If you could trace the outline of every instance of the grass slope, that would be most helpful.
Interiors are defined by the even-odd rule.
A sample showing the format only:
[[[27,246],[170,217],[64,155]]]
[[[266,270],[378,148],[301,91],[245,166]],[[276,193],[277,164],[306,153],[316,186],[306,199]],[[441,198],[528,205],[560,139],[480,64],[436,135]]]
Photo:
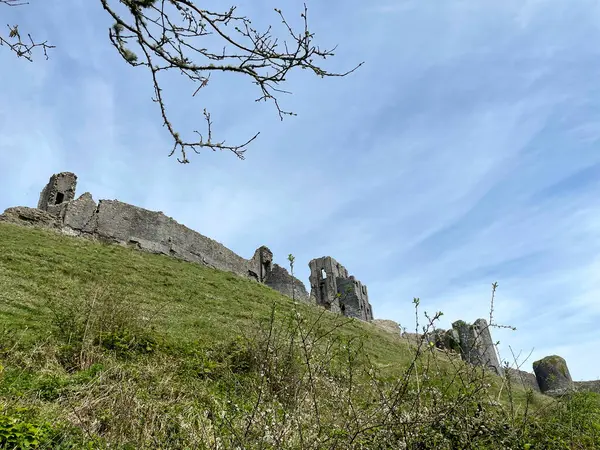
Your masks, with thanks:
[[[226,341],[236,334],[245,333],[259,320],[268,318],[273,304],[281,316],[289,315],[294,305],[290,299],[265,286],[229,273],[159,255],[154,255],[115,245],[108,245],[56,234],[48,231],[0,223],[0,323],[8,323],[29,328],[32,335],[36,336],[48,329],[52,316],[49,306],[56,301],[78,304],[90,297],[99,285],[109,289],[124,302],[135,304],[149,315],[157,315],[154,324],[157,330],[171,345],[183,345],[190,342],[203,342],[210,343]],[[352,319],[340,332],[362,338],[375,363],[387,366],[401,365],[410,359],[412,351],[396,337],[373,325]],[[297,308],[313,316],[319,310],[312,306],[300,304]],[[325,320],[331,322],[338,318],[328,313]]]
[[[415,357],[415,349],[399,337],[370,324],[329,313],[315,306],[299,304],[265,286],[228,273],[158,255],[0,222],[0,448],[341,448],[416,448],[523,448],[535,436],[551,436],[532,422],[512,433],[516,415],[551,404],[550,400],[517,387],[508,390],[499,377],[462,371],[466,365],[446,355]],[[512,425],[495,421],[496,411],[482,409],[483,393],[509,407]],[[488,438],[481,434],[481,414],[489,414]],[[585,418],[600,422],[586,410]],[[498,440],[498,445],[478,444]],[[562,446],[525,448],[572,448]]]

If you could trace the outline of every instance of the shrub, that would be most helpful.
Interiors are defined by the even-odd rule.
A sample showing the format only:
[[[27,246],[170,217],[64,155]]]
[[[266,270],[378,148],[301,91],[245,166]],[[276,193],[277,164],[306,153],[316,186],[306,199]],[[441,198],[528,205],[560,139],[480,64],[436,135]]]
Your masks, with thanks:
[[[159,345],[158,338],[153,334],[153,330],[140,305],[130,300],[122,297],[116,292],[97,286],[81,303],[54,301],[49,304],[52,314],[52,321],[55,336],[62,342],[59,353],[59,361],[70,372],[86,369],[100,360],[103,351],[108,350],[121,357],[127,357],[137,353],[147,354],[155,351]]]
[[[295,449],[516,449],[600,449],[600,396],[579,393],[538,403],[541,409],[534,408],[536,398],[531,391],[519,401],[509,375],[503,380],[481,367],[466,364],[446,348],[438,349],[429,339],[441,312],[429,318],[404,367],[391,369],[380,364],[365,344],[355,321],[322,310],[310,311],[298,305],[283,315],[273,307],[267,320],[259,321],[244,334],[222,342],[174,343],[163,345],[146,327],[139,305],[114,293],[98,290],[78,305],[54,304],[53,336],[61,348],[57,355],[69,372],[58,366],[36,371],[30,363],[15,368],[16,357],[7,361],[0,392],[12,400],[64,407],[60,421],[52,419],[53,427],[28,413],[2,412],[0,448],[57,448],[102,448]],[[415,314],[418,318],[419,300],[415,299]],[[3,353],[8,359],[16,352]],[[42,350],[41,355],[56,355]]]
[[[49,423],[36,421],[29,417],[26,410],[21,409],[10,414],[4,413],[0,413],[0,448],[15,449],[33,449],[38,448],[47,441],[51,433],[51,427]]]

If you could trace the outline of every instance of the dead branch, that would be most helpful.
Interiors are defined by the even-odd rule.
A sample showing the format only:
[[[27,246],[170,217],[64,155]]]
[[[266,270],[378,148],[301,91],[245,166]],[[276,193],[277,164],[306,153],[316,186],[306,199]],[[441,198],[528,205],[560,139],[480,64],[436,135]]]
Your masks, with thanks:
[[[44,55],[48,60],[47,50],[54,48],[54,46],[48,44],[47,41],[41,42],[35,42],[29,32],[27,35],[27,41],[23,41],[17,25],[10,26],[12,25],[7,24],[8,30],[9,28],[8,39],[0,35],[0,46],[6,45],[20,58],[24,58],[31,62],[33,61],[33,50],[36,48],[42,48]],[[22,0],[0,0],[0,4],[2,4],[13,7],[26,5],[29,3]]]

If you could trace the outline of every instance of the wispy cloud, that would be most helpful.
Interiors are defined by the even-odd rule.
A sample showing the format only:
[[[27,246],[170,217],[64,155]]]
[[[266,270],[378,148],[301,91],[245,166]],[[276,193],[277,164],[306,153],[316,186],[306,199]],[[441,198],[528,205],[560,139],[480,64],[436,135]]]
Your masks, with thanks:
[[[201,127],[203,106],[212,112],[216,134],[238,142],[263,131],[243,162],[226,153],[203,152],[183,167],[167,157],[171,143],[161,124],[147,73],[127,66],[109,45],[106,32],[111,23],[98,2],[80,0],[64,4],[33,3],[27,7],[2,9],[8,20],[57,45],[49,61],[23,62],[0,50],[3,81],[0,87],[0,172],[5,192],[0,199],[0,209],[19,204],[36,205],[39,190],[52,173],[69,169],[79,174],[79,192],[91,191],[95,198],[116,198],[167,214],[248,257],[261,244],[270,246],[281,264],[290,251],[296,255],[298,276],[307,281],[309,259],[330,253],[368,286],[375,314],[413,328],[412,297],[421,297],[423,309],[445,311],[441,325],[488,316],[491,282],[499,281],[495,312],[498,323],[514,325],[518,331],[495,330],[503,357],[510,357],[508,348],[534,350],[532,360],[555,352],[566,358],[575,379],[600,378],[600,363],[588,357],[600,343],[594,324],[600,319],[598,274],[600,242],[600,154],[598,150],[600,115],[600,6],[591,0],[567,4],[559,0],[486,2],[464,1],[309,2],[309,21],[323,46],[340,45],[329,68],[345,71],[364,59],[367,64],[347,79],[324,80],[301,73],[290,76],[292,95],[281,98],[285,107],[300,114],[281,122],[272,106],[252,101],[259,95],[251,83],[234,77],[213,77],[202,97],[191,99],[192,88],[177,77],[164,79],[172,119],[186,131]],[[257,27],[274,21],[273,2],[242,1],[239,10],[255,18]],[[284,6],[291,16],[303,9],[300,1]]]

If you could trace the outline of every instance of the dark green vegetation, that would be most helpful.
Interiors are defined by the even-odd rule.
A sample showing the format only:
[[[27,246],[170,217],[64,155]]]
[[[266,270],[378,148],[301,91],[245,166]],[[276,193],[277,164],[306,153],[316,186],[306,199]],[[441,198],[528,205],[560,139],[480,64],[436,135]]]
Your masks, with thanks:
[[[485,449],[559,449],[600,448],[600,400],[597,394],[575,394],[556,401],[521,389],[512,382],[463,364],[458,357],[421,345],[415,346],[370,324],[333,315],[315,307],[297,303],[258,283],[175,259],[63,236],[44,231],[0,223],[0,448],[245,449]]]

